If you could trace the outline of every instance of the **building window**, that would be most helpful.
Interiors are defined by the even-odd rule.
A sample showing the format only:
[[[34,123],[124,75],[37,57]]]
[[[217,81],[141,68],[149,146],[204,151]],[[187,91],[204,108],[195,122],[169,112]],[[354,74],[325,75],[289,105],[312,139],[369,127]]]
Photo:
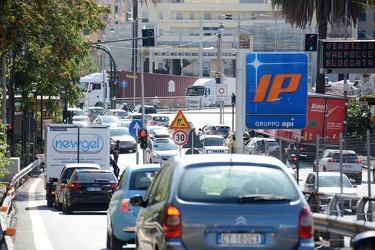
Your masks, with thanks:
[[[364,39],[366,36],[365,30],[360,30],[359,28],[358,33],[358,39]]]
[[[190,20],[194,20],[194,13],[190,13]],[[374,11],[374,13],[375,13],[375,12]]]
[[[149,13],[147,12],[142,12],[142,22],[144,23],[148,23],[149,19]]]
[[[366,21],[366,14],[367,13],[363,12],[360,17],[360,21]]]
[[[176,13],[176,19],[178,20],[182,20],[183,18],[183,13]]]
[[[211,20],[211,13],[204,13],[204,20]]]

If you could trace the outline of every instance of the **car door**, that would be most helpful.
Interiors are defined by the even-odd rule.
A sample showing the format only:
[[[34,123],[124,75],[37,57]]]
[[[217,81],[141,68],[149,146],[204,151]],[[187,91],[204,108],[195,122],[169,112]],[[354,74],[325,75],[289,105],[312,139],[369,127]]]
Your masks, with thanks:
[[[164,238],[164,231],[162,230],[164,226],[164,215],[166,207],[166,202],[169,195],[169,190],[171,177],[172,173],[172,169],[170,165],[164,165],[160,172],[156,175],[155,179],[152,183],[145,196],[146,206],[142,209],[138,215],[137,224],[137,235],[138,239],[139,249],[145,250],[149,250],[154,249],[153,247],[155,243],[154,241],[159,241],[158,244],[161,249],[165,249],[161,246],[165,245]]]

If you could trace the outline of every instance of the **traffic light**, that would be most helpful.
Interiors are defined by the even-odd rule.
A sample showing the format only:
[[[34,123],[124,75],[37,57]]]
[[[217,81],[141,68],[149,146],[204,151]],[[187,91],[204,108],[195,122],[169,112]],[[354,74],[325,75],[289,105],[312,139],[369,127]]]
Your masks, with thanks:
[[[139,131],[140,145],[140,146],[142,149],[146,149],[147,147],[147,131],[144,129],[143,129]]]
[[[7,137],[8,146],[9,145],[11,145],[13,140],[13,127],[14,129],[13,125],[9,124],[11,125],[7,125],[6,131]]]
[[[64,109],[63,112],[63,124],[67,124],[68,122],[68,110]]]
[[[155,36],[154,29],[142,29],[142,43],[143,47],[151,47],[155,46]]]
[[[234,106],[236,102],[236,95],[233,93],[232,92],[231,99],[232,106]]]
[[[305,37],[305,51],[317,51],[317,49],[318,39],[317,34],[306,34]]]

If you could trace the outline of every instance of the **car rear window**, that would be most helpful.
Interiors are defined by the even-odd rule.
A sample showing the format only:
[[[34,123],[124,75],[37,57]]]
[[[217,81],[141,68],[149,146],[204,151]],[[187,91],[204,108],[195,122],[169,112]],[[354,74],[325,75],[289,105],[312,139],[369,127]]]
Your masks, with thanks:
[[[157,171],[147,170],[148,171],[140,172],[133,172],[130,183],[130,190],[146,190],[151,183],[151,182],[156,175],[157,173]]]
[[[270,167],[260,166],[241,166],[236,165],[232,166],[205,166],[186,169],[179,182],[178,197],[183,200],[188,201],[197,202],[201,201],[219,203],[225,202],[226,203],[250,202],[265,201],[269,197],[277,197],[277,199],[270,199],[280,201],[285,200],[292,201],[298,199],[299,194],[288,174],[279,169]]]
[[[100,172],[94,171],[92,172],[82,172],[78,174],[78,181],[90,181],[88,182],[102,181],[115,182],[117,181],[116,178],[113,173],[109,172]]]
[[[154,119],[152,120],[160,122],[165,122],[169,121],[169,117],[165,116],[157,116],[152,118]]]
[[[343,161],[356,161],[358,158],[356,154],[348,153],[350,154],[343,154]],[[332,158],[336,160],[337,161],[341,160],[340,159],[340,153],[334,153]]]
[[[229,132],[230,130],[230,128],[226,126],[214,126],[210,129],[213,131],[218,132]]]

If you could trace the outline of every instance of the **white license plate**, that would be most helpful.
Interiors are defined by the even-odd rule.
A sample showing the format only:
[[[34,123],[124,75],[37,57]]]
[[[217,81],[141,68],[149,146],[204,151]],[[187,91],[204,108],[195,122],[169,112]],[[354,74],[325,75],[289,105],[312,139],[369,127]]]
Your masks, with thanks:
[[[87,188],[87,191],[101,191],[101,188],[99,187],[91,187]]]
[[[265,240],[264,235],[263,235],[259,233],[220,233],[222,234],[218,234],[217,240],[219,245],[258,245],[265,244]]]

